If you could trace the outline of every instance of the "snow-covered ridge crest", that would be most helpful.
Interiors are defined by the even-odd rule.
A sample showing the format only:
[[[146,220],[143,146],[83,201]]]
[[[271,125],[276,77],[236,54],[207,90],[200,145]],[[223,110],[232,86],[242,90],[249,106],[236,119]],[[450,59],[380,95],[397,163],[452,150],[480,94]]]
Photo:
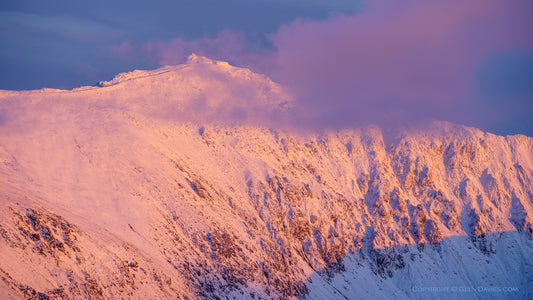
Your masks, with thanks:
[[[145,77],[154,76],[174,71],[178,71],[188,66],[196,64],[210,64],[224,66],[229,66],[229,63],[223,61],[219,61],[213,60],[203,56],[199,56],[193,53],[187,58],[186,64],[174,66],[166,66],[153,70],[136,70],[129,72],[120,73],[113,78],[112,80],[108,81],[99,81],[96,86],[103,87],[113,85],[126,81]]]
[[[143,113],[166,118],[193,121],[204,121],[230,123],[254,122],[263,124],[281,120],[286,117],[286,112],[292,105],[293,100],[287,90],[264,75],[257,74],[248,69],[231,66],[226,62],[216,61],[192,53],[185,64],[174,66],[167,66],[154,70],[148,71],[138,70],[117,75],[113,80],[99,83],[102,88],[91,91],[91,98],[106,98],[110,102],[114,102],[121,107],[138,107]]]
[[[229,63],[224,61],[219,61],[208,58],[204,56],[200,56],[195,54],[196,53],[192,53],[187,59],[187,64],[212,64],[224,66],[229,66]]]
[[[96,86],[103,87],[114,85],[126,81],[146,77],[150,76],[154,76],[175,70],[177,67],[165,66],[166,67],[159,68],[155,70],[136,70],[129,72],[120,73],[113,78],[112,80],[108,81],[99,81]]]
[[[284,123],[293,102],[292,98],[286,88],[274,82],[265,75],[257,74],[248,69],[232,66],[227,63],[192,54],[184,64],[173,66],[166,66],[153,70],[136,70],[119,74],[109,81],[100,81],[97,86],[80,87],[70,91],[45,89],[30,91],[6,91],[0,94],[0,101],[12,99],[30,99],[48,104],[45,109],[53,109],[62,102],[73,110],[83,109],[84,105],[92,108],[103,107],[136,112],[152,118],[156,117],[171,120],[233,124],[251,123],[262,124]]]

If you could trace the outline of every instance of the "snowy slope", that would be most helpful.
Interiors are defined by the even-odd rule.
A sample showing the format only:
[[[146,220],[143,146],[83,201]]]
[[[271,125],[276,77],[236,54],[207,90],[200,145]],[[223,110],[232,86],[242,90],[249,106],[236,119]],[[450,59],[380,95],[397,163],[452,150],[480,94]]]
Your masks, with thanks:
[[[525,136],[497,136],[475,129],[442,122],[420,132],[406,132],[386,146],[379,128],[366,128],[313,134],[273,128],[276,122],[282,122],[292,105],[289,93],[269,79],[245,69],[192,55],[185,65],[120,74],[110,81],[72,90],[0,91],[0,196],[4,204],[0,208],[0,294],[7,298],[33,297],[102,298],[268,298],[355,299],[372,297],[403,298],[531,298],[533,281],[533,139]],[[428,287],[452,288],[495,287],[484,291],[431,291]],[[506,293],[495,289],[511,288]]]

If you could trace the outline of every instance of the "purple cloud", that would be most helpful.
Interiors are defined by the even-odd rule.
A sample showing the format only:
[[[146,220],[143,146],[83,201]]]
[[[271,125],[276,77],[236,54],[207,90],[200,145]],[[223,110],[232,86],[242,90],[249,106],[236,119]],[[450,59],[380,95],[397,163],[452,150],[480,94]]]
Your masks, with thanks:
[[[272,77],[291,87],[297,95],[302,113],[299,121],[310,125],[342,127],[368,123],[377,123],[383,125],[394,125],[416,123],[434,118],[474,124],[484,117],[476,115],[475,106],[485,104],[479,102],[475,95],[478,66],[493,53],[519,48],[530,49],[533,45],[533,36],[528,32],[533,25],[530,17],[533,5],[524,0],[513,1],[483,0],[467,1],[414,0],[401,2],[389,1],[372,1],[363,13],[352,16],[339,15],[322,22],[297,21],[281,27],[271,38],[277,49],[277,68]]]
[[[430,120],[437,119],[481,127],[490,128],[493,116],[501,112],[494,110],[500,106],[483,99],[483,93],[479,93],[479,68],[497,54],[516,51],[529,51],[533,50],[532,20],[533,4],[528,0],[410,0],[406,1],[379,0],[369,1],[362,12],[349,16],[339,14],[322,21],[299,20],[283,25],[268,37],[273,47],[268,49],[248,43],[244,35],[230,31],[221,31],[216,37],[191,40],[176,38],[169,42],[151,41],[135,49],[137,56],[161,65],[180,64],[192,52],[215,59],[227,61],[238,66],[249,67],[254,71],[263,73],[290,88],[296,99],[292,118],[294,125],[309,128],[338,128],[374,124],[390,127],[420,125]],[[125,43],[116,47],[114,51],[124,57],[131,57],[131,45]],[[511,109],[503,119],[508,119],[518,112]]]

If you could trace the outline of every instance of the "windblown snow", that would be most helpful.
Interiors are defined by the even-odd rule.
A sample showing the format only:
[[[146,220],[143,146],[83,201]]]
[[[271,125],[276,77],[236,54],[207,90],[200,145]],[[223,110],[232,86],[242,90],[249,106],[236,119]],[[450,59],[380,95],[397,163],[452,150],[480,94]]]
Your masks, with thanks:
[[[317,133],[301,133],[273,126],[284,121],[293,103],[287,90],[262,75],[193,54],[186,64],[149,71],[132,71],[95,85],[72,90],[0,91],[0,279],[0,297],[8,299],[30,298],[39,299],[69,298],[112,299],[118,298],[179,299],[366,299],[370,298],[501,299],[533,299],[533,138],[519,135],[504,137],[441,121],[422,131],[405,132],[391,143],[385,145],[381,129],[372,127]]]

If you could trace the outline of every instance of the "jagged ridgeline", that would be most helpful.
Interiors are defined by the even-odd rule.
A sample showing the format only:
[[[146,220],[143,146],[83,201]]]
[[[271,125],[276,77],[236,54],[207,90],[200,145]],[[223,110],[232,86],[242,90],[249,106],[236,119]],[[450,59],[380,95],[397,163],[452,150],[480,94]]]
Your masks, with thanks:
[[[51,298],[248,299],[443,298],[531,298],[533,282],[533,139],[525,136],[498,136],[475,129],[442,122],[420,131],[406,132],[386,145],[378,127],[316,133],[300,133],[271,125],[282,120],[293,103],[284,89],[263,75],[193,55],[185,65],[122,74],[97,86],[72,90],[0,91],[0,280],[0,298]]]

